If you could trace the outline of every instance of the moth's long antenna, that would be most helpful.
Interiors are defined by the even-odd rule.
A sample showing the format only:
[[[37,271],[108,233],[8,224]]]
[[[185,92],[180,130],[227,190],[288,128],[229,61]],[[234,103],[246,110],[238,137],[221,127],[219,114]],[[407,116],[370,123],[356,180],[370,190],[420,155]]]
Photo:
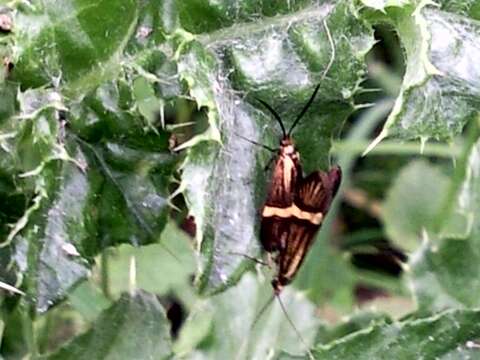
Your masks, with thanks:
[[[287,135],[290,136],[293,130],[303,116],[311,105],[319,89],[321,83],[330,69],[333,63],[334,59],[336,55],[335,49],[335,45],[329,29],[327,25],[325,20],[323,20],[323,24],[326,31],[327,37],[330,44],[331,50],[331,56],[329,62],[322,75],[319,81],[319,83],[316,87],[311,97],[293,123],[288,132]]]
[[[288,136],[292,134],[291,133],[300,120],[306,112],[312,103],[319,89],[321,84],[319,83],[316,87],[313,93],[308,101],[302,110],[293,123],[288,132]]]
[[[250,333],[251,333],[262,316],[271,304],[275,298],[275,294],[274,293],[262,307],[258,313],[256,315],[253,322],[251,323],[250,328]],[[248,347],[250,336],[246,336],[248,337],[245,337],[241,344],[240,349],[243,349],[244,347]],[[235,359],[237,360],[241,358],[240,357],[243,351],[239,351]]]
[[[269,104],[262,100],[258,98],[255,99],[258,101],[270,111],[273,115],[280,125],[282,132],[283,137],[286,137],[287,133],[286,134],[286,130],[280,117],[278,114]]]
[[[262,307],[255,317],[250,327],[250,331],[252,331],[262,316],[271,304],[275,298],[276,295],[274,293]]]
[[[287,320],[291,326],[294,330],[297,336],[300,340],[307,351],[308,355],[311,360],[315,360],[315,358],[311,352],[309,347],[306,343],[303,337],[298,330],[292,320],[289,316],[284,305],[282,299],[281,301],[280,294],[278,294],[274,293],[274,295],[277,299],[282,310]]]

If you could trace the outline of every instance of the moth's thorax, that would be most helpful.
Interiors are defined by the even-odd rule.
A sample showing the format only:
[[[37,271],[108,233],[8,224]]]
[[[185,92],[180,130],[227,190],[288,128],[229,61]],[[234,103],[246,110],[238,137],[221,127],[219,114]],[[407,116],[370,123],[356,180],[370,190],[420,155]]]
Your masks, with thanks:
[[[280,151],[280,156],[285,157],[289,157],[295,160],[299,159],[299,155],[296,149],[291,138],[290,137],[286,137],[281,139],[280,144],[280,148],[279,153]]]

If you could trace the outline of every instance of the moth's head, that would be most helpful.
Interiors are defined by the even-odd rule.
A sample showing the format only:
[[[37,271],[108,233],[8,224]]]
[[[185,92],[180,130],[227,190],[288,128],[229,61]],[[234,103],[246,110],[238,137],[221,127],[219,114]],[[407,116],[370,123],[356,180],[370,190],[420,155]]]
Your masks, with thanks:
[[[281,154],[287,156],[291,156],[296,153],[296,150],[292,140],[288,135],[280,140],[280,150]]]
[[[276,278],[274,279],[273,279],[271,283],[275,294],[278,295],[281,293],[284,287],[284,284],[281,283],[280,279]]]
[[[275,294],[278,295],[283,291],[284,287],[288,285],[293,280],[290,278],[288,278],[282,274],[277,274],[277,276],[275,276],[271,282],[271,284],[273,288]]]

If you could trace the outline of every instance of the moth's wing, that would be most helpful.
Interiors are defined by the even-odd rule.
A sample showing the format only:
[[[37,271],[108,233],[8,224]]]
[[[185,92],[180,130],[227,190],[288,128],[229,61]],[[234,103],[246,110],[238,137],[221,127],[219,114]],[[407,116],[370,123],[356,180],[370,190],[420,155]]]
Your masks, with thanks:
[[[340,167],[336,166],[331,168],[329,172],[317,171],[312,173],[302,180],[298,184],[294,202],[301,210],[313,213],[318,213],[320,212],[325,216],[333,199],[338,191],[342,175]]]
[[[278,251],[275,261],[278,267],[276,277],[273,282],[276,291],[281,291],[282,287],[290,283],[300,268],[322,222],[313,221],[316,215],[320,214],[325,215],[339,187],[341,179],[341,171],[339,167],[334,167],[328,172],[318,171],[311,174],[304,179],[299,178],[295,192],[294,204],[303,212],[301,217],[293,212],[291,217],[284,218],[272,217],[262,219],[262,229],[266,229],[262,236],[262,240],[267,239],[268,245]]]
[[[283,248],[286,240],[288,225],[286,220],[282,218],[275,216],[269,217],[262,217],[261,223],[260,236],[261,241],[263,247],[266,252],[273,252],[278,251]]]
[[[297,158],[278,156],[275,162],[270,183],[267,194],[265,206],[284,208],[291,206],[295,195],[295,190],[302,176],[302,171],[300,163]]]
[[[285,229],[288,225],[285,219],[274,216],[263,216],[266,208],[278,208],[282,209],[290,207],[293,203],[295,195],[295,189],[301,178],[302,171],[300,163],[296,158],[278,156],[275,162],[272,176],[265,204],[262,212],[262,216],[260,233],[260,237],[264,250],[268,252],[272,252],[280,250],[284,246],[285,238]]]
[[[290,282],[298,271],[306,255],[314,240],[316,233],[322,224],[306,219],[302,219],[292,216],[285,222],[288,226],[278,228],[281,233],[277,236],[283,240],[278,244],[282,246],[277,257],[278,273],[275,280],[276,288],[279,289]],[[294,202],[297,207],[304,212],[314,215],[321,213],[325,216],[336,193],[337,193],[341,180],[341,169],[337,166],[332,168],[329,172],[318,171],[311,174],[304,179],[300,179],[295,194]]]
[[[282,237],[286,240],[283,243],[284,247],[278,254],[276,261],[278,268],[276,283],[282,286],[284,286],[291,282],[301,266],[310,247],[314,239],[315,234],[320,225],[316,225],[308,221],[292,217],[289,219],[288,226],[283,229]]]

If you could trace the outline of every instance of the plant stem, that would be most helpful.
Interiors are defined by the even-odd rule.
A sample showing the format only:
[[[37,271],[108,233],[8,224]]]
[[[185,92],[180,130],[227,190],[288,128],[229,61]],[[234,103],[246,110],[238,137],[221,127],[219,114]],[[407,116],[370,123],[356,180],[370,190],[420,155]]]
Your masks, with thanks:
[[[447,192],[442,205],[439,210],[435,228],[435,232],[439,233],[445,225],[454,208],[458,205],[457,198],[462,186],[464,183],[467,172],[468,164],[472,150],[477,144],[478,139],[480,135],[480,116],[478,116],[473,120],[471,121],[467,130],[463,147],[459,151],[458,160],[456,166],[456,170],[453,175],[450,186]]]
[[[426,144],[422,152],[421,151],[421,144],[418,142],[383,141],[370,151],[368,155],[419,155],[446,158],[453,158],[459,156],[463,148],[457,144],[450,145],[446,144]],[[361,154],[366,149],[369,144],[369,141],[353,140],[334,141],[331,151],[333,154],[340,155],[350,154],[355,155]]]
[[[34,310],[32,309],[33,305],[29,304],[25,304],[25,306],[21,310],[21,318],[22,324],[23,334],[28,350],[29,355],[31,360],[37,359],[39,355],[36,338],[35,337],[34,324],[34,320],[31,315]]]
[[[101,264],[100,268],[101,268],[100,276],[101,276],[100,280],[100,284],[103,294],[107,299],[111,300],[112,298],[110,288],[110,286],[108,268],[108,259],[109,255],[108,253],[108,249],[104,249],[101,254]]]

